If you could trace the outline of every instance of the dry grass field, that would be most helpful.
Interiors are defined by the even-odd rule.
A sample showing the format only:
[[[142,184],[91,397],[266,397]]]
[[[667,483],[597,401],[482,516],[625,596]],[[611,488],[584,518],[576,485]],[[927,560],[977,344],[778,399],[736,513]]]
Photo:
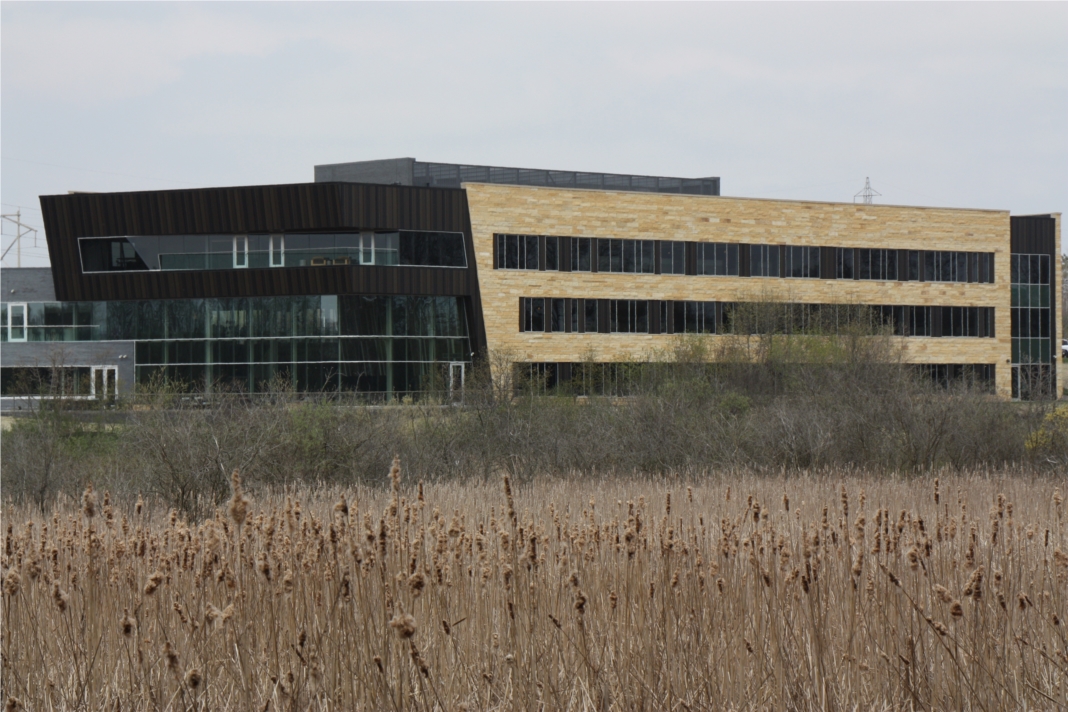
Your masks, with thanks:
[[[4,509],[2,684],[8,710],[965,710],[1068,709],[1068,536],[1063,499],[1066,482],[995,471],[898,480],[841,472],[776,478],[721,474],[693,483],[633,479],[430,485],[407,481],[396,467],[384,487],[244,495],[237,477],[234,497],[211,518],[197,523],[91,491],[43,517],[32,508]]]

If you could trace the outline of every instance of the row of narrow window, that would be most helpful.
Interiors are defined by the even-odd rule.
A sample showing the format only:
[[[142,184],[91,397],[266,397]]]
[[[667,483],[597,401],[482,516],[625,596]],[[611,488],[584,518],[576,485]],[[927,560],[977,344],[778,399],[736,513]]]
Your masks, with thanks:
[[[623,397],[656,391],[659,386],[678,377],[680,367],[686,369],[685,377],[693,377],[693,364],[679,364],[668,362],[517,362],[512,365],[513,384],[516,394]],[[995,364],[905,364],[904,367],[937,386],[945,388],[964,386],[994,393],[996,370]],[[721,363],[704,364],[708,378],[732,379],[749,368],[760,368],[751,364]],[[1041,374],[1036,370],[1025,374],[1031,378],[1025,382],[1025,388],[1040,380]],[[1026,380],[1017,376],[1018,369],[1014,368],[1014,394],[1018,381]]]
[[[858,324],[868,331],[887,329],[898,336],[955,337],[994,337],[994,307],[886,305],[790,304],[759,304],[705,301],[609,300],[559,298],[520,298],[520,332],[684,334],[834,333]]]
[[[994,279],[994,253],[980,252],[789,246],[727,243],[692,243],[676,241],[496,234],[495,239],[495,269],[647,274],[671,274],[828,279],[993,283]]]

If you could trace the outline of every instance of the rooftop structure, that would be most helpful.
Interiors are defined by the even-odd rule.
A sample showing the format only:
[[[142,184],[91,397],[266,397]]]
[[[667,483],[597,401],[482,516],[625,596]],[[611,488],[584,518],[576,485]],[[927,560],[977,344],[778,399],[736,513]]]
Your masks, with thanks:
[[[468,182],[532,186],[716,196],[720,194],[720,181],[719,177],[685,178],[504,167],[424,162],[411,158],[397,158],[380,160],[321,165],[315,166],[315,182],[348,182],[411,186],[457,188]]]

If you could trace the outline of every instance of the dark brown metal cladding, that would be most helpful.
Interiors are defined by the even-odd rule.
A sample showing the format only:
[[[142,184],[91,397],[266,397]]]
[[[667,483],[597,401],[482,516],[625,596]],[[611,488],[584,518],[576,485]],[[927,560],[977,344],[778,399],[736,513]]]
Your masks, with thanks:
[[[1056,218],[1050,215],[1039,215],[1035,216],[1010,216],[1010,234],[1011,252],[1019,254],[1047,254],[1055,257],[1056,239]]]
[[[428,188],[346,183],[301,184],[122,193],[42,196],[40,200],[57,298],[62,301],[98,301],[148,299],[211,298],[335,294],[414,295],[464,297],[474,350],[484,353],[485,337],[466,194],[462,189]],[[229,270],[82,274],[77,238],[140,235],[223,234],[347,230],[401,229],[463,232],[469,268],[338,266]]]

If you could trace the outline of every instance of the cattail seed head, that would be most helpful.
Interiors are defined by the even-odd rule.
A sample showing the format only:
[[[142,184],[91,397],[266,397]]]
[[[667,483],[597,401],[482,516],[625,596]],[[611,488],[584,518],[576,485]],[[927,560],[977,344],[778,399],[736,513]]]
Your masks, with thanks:
[[[200,672],[195,667],[186,672],[184,680],[186,686],[195,691],[200,686],[202,679]]]
[[[425,586],[425,577],[421,572],[417,572],[408,577],[407,583],[412,595],[416,598],[420,596]]]
[[[960,619],[963,615],[963,609],[961,604],[959,600],[954,600],[951,604],[950,608],[950,612],[954,619]]]
[[[235,469],[232,474],[231,480],[232,490],[232,496],[228,503],[228,513],[238,527],[242,526],[246,520],[248,513],[249,500],[245,497],[243,493],[239,471]]]
[[[163,654],[167,662],[167,668],[175,672],[178,668],[179,664],[179,660],[178,656],[170,642],[168,640],[164,645]]]
[[[65,612],[67,608],[69,600],[69,595],[61,589],[58,583],[53,583],[52,597],[54,602],[60,611],[61,612]]]
[[[155,570],[149,577],[143,590],[145,595],[151,596],[155,593],[164,579],[164,575],[159,570]]]
[[[396,630],[399,636],[403,639],[410,639],[414,634],[416,630],[416,625],[414,617],[410,614],[405,614],[399,613],[391,619],[389,625]]]
[[[349,512],[349,508],[344,494],[342,494],[338,502],[334,506],[334,512],[344,518],[348,516]]]
[[[979,566],[972,573],[966,585],[963,595],[977,601],[981,600],[982,596],[982,586],[984,571],[984,566]]]
[[[587,602],[587,599],[584,593],[580,589],[576,591],[574,606],[579,615],[583,615],[585,611],[584,609]]]
[[[120,622],[121,630],[123,637],[129,638],[132,636],[136,626],[136,620],[129,615],[128,609],[124,608],[124,614]]]
[[[87,518],[92,519],[96,513],[97,498],[90,481],[87,485],[82,497],[82,507],[83,513]]]
[[[3,587],[4,593],[13,598],[19,591],[21,583],[21,577],[17,570],[11,569],[4,578]]]

